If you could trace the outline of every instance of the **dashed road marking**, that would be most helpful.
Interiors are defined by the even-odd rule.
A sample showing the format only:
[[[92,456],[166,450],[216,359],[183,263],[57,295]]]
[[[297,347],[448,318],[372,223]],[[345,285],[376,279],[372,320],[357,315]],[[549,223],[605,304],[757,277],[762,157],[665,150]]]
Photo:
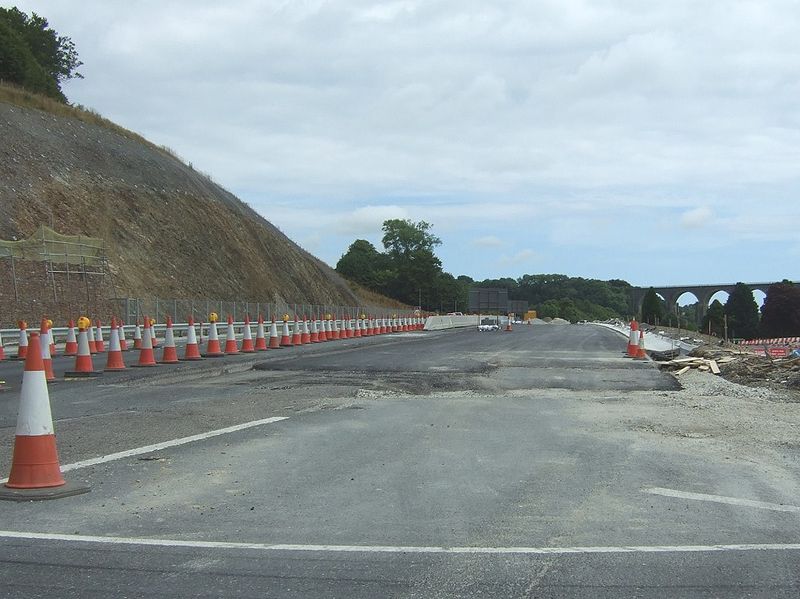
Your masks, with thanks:
[[[800,513],[800,506],[789,505],[766,502],[711,494],[688,492],[657,487],[642,489],[642,492],[657,495],[681,499],[686,499],[719,503],[737,506],[784,512]]]

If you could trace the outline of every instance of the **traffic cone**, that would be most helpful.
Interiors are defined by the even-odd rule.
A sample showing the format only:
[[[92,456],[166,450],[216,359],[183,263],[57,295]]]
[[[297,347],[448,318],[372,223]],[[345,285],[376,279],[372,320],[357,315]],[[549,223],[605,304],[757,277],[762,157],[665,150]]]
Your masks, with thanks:
[[[253,353],[256,351],[252,337],[252,333],[249,315],[246,315],[244,320],[243,337],[241,351],[243,353]]]
[[[294,331],[292,337],[292,345],[303,345],[302,338],[302,327],[300,319],[295,315],[294,324]]]
[[[150,319],[150,334],[152,347],[155,348],[160,344],[157,338],[155,327],[155,323],[156,323],[155,319]]]
[[[53,320],[47,319],[48,336],[49,344],[49,350],[51,358],[55,357],[57,355],[54,334],[52,329],[53,325]]]
[[[507,332],[509,332],[513,330],[512,327],[511,317],[507,317],[507,324],[505,330]]]
[[[318,342],[328,342],[328,337],[326,329],[326,322],[324,318],[320,317],[319,321]]]
[[[331,332],[333,340],[338,340],[341,338],[340,331],[338,323],[338,320],[335,316],[331,321]]]
[[[157,361],[156,363],[152,342],[152,330],[150,326],[145,326],[143,332],[142,340],[138,363],[133,365],[136,367],[152,367],[157,366]]]
[[[105,352],[105,345],[102,332],[102,326],[100,320],[96,320],[95,346],[98,353],[102,353]]]
[[[121,351],[124,352],[128,351],[127,341],[125,337],[125,326],[120,319],[120,321],[117,321],[117,325],[118,337]]]
[[[282,347],[293,346],[292,342],[291,335],[289,330],[288,319],[283,320],[283,327],[282,334],[280,340],[280,346]]]
[[[174,364],[179,363],[176,346],[174,338],[173,325],[171,317],[167,316],[166,322],[165,341],[161,361],[158,363],[167,364]]]
[[[28,344],[27,323],[22,320],[18,322],[19,332],[18,351],[16,359],[19,360],[25,360],[27,356],[28,348]]]
[[[379,333],[383,335],[387,333],[387,322],[385,317],[383,317],[379,320],[380,324]]]
[[[304,315],[303,320],[303,328],[302,332],[301,339],[302,344],[306,344],[311,343],[311,337],[308,320]]]
[[[239,353],[235,333],[233,322],[233,317],[230,315],[228,315],[227,323],[226,336],[226,340],[224,352],[227,356],[227,354],[234,355]]]
[[[277,330],[277,326],[276,321],[272,320],[270,327],[269,349],[279,349],[281,346]]]
[[[335,339],[334,335],[333,326],[333,322],[332,318],[325,319],[325,326],[326,340],[331,341]]]
[[[195,326],[193,317],[189,317],[188,322],[187,335],[187,339],[183,361],[192,361],[201,360],[202,358],[199,351],[199,347],[196,335]]]
[[[141,327],[137,319],[134,331],[133,344],[133,350],[137,350],[141,349],[142,338],[141,333]]]
[[[47,318],[43,318],[40,325],[39,342],[43,367],[45,374],[46,381],[51,382],[56,380],[53,372],[52,361],[50,351],[50,334],[48,322]]]
[[[312,343],[316,343],[320,342],[319,335],[318,324],[316,318],[314,318],[311,323],[310,342]]]
[[[94,328],[90,323],[87,328],[87,336],[90,354],[93,355],[97,353],[96,345],[96,341],[94,332]]]
[[[0,493],[0,498],[20,501],[39,499],[52,499],[88,491],[88,488],[72,486],[67,487],[66,482],[62,476],[57,451],[44,365],[42,359],[41,339],[37,333],[31,333],[30,350],[26,357],[20,396],[20,400],[11,469],[8,480]]]
[[[225,354],[222,352],[220,343],[218,338],[218,334],[216,326],[216,320],[214,317],[209,324],[209,330],[206,351],[203,357],[224,357]]]
[[[123,359],[120,338],[120,327],[119,327],[115,317],[112,317],[111,322],[110,338],[105,371],[120,371],[126,369]]]
[[[76,355],[78,350],[78,346],[75,328],[74,320],[70,319],[68,329],[64,353],[65,356],[72,356]]]
[[[358,338],[362,337],[361,322],[359,318],[355,318],[354,321],[354,329],[353,336]]]
[[[81,317],[78,322],[79,331],[78,334],[78,348],[74,370],[65,372],[65,378],[88,377],[99,376],[100,372],[95,372],[93,368],[93,363],[88,338],[88,329],[92,328],[89,319],[85,317]]]
[[[350,327],[350,322],[349,318],[342,317],[342,328],[341,335],[343,339],[348,339],[352,337],[352,330]]]
[[[257,332],[256,336],[255,351],[265,351],[268,349],[265,334],[265,330],[263,317],[259,313],[258,319]]]
[[[636,356],[638,352],[638,344],[639,338],[638,331],[639,329],[638,324],[634,318],[630,323],[630,331],[628,344],[627,349],[627,356],[632,358]]]
[[[634,359],[638,359],[642,360],[647,359],[647,356],[645,348],[645,344],[644,331],[640,329],[639,334],[639,340],[637,348],[637,352]]]

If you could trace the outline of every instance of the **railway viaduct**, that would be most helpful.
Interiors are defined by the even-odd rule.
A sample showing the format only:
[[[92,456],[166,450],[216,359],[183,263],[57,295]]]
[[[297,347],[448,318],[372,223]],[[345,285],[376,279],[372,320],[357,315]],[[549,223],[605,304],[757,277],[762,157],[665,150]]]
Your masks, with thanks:
[[[717,292],[722,291],[730,294],[735,286],[734,284],[727,284],[680,285],[674,286],[653,286],[654,291],[665,300],[667,311],[674,312],[677,301],[684,293],[691,293],[697,297],[699,303],[698,310],[698,321],[704,316],[708,309],[711,297]],[[631,307],[635,314],[640,314],[644,297],[650,287],[632,287],[631,292]],[[761,291],[766,294],[768,287],[775,282],[768,283],[745,283],[754,291]]]

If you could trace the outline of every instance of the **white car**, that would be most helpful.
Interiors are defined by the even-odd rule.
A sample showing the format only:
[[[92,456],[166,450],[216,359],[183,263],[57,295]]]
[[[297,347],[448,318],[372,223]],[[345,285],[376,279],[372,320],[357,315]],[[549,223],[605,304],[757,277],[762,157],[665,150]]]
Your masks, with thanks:
[[[477,330],[481,332],[488,331],[496,331],[500,329],[499,325],[495,324],[480,324],[482,325],[478,325]]]

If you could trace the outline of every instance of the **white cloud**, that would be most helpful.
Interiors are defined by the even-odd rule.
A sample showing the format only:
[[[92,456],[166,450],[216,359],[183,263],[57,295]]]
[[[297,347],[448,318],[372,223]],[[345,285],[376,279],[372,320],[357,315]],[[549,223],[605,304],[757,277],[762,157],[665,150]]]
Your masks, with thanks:
[[[681,216],[681,223],[684,227],[691,228],[701,228],[710,223],[713,219],[713,212],[707,207],[703,206],[690,210],[684,212]]]
[[[472,245],[481,248],[495,248],[503,246],[503,241],[499,238],[490,234],[489,236],[484,236],[473,240]]]

